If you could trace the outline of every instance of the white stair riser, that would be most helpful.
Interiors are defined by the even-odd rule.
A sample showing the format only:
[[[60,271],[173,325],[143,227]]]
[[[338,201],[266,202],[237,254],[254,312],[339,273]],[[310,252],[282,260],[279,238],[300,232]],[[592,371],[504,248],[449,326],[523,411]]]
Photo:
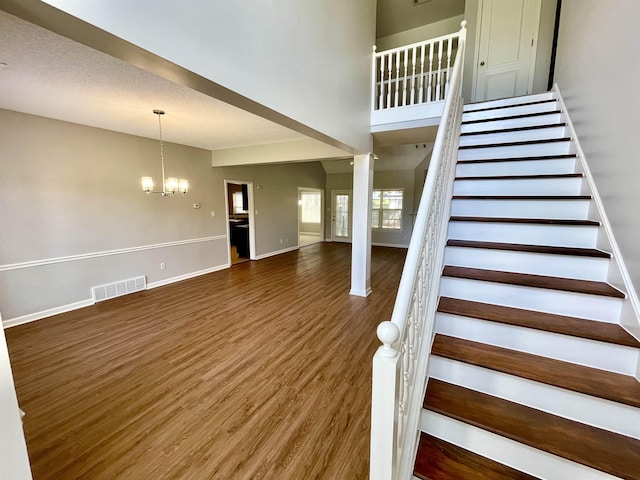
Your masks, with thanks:
[[[568,136],[566,127],[550,127],[546,128],[497,133],[478,134],[460,137],[460,146],[475,145],[481,145],[510,142],[525,141],[540,140],[556,138],[563,138]]]
[[[590,367],[627,375],[634,375],[639,349],[565,335],[466,317],[439,313],[436,317],[435,331],[441,334],[509,349]]]
[[[549,245],[574,247],[595,248],[598,234],[598,226],[569,226],[557,225],[500,223],[462,221],[450,221],[448,229],[448,238],[452,239],[486,241],[540,245]]]
[[[551,113],[549,114],[539,115],[505,120],[503,119],[473,123],[463,124],[461,127],[461,133],[477,132],[512,128],[545,125],[564,122],[565,118],[562,113]]]
[[[515,469],[546,480],[565,480],[569,479],[592,480],[616,480],[617,478],[602,472],[514,441],[471,425],[434,412],[422,409],[420,423],[420,429],[429,434],[470,451],[510,466]]]
[[[573,219],[586,220],[588,216],[590,201],[586,200],[503,200],[463,199],[453,199],[451,205],[451,216],[464,216],[526,218]]]
[[[447,265],[531,274],[597,281],[606,281],[610,260],[601,258],[510,251],[465,247],[445,247],[445,264]]]
[[[515,106],[520,104],[538,102],[547,100],[556,99],[554,92],[544,92],[544,93],[515,97],[511,97],[463,105],[463,112],[468,112],[481,109],[510,106]]]
[[[521,158],[542,156],[563,155],[573,153],[574,146],[571,141],[558,142],[524,145],[490,147],[462,149],[458,151],[458,160],[480,160],[509,158]]]
[[[551,174],[568,174],[576,172],[576,158],[559,159],[545,160],[519,160],[498,162],[458,163],[456,167],[456,176],[485,176],[508,175],[528,175]]]
[[[475,179],[471,180],[460,179],[454,181],[453,195],[557,195],[579,195],[582,190],[583,177],[563,177],[559,178],[494,179],[496,180],[485,179],[479,180]]]
[[[599,428],[635,438],[640,438],[640,410],[629,406],[533,381],[469,364],[431,355],[429,362],[429,377],[437,379],[490,395]]]
[[[560,109],[558,102],[546,102],[531,105],[527,105],[508,107],[504,108],[463,113],[462,120],[463,122],[488,119],[497,119],[511,116],[524,115],[543,112],[553,112]]]
[[[505,306],[550,313],[613,323],[619,323],[622,306],[622,299],[603,296],[577,293],[523,286],[503,284],[462,278],[442,277],[440,285],[440,295],[449,297]]]

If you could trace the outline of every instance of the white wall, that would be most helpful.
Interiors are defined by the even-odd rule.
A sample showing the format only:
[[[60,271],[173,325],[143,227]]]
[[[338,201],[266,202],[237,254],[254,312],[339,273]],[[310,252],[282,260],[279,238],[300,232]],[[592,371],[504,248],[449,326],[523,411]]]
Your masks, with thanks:
[[[640,49],[640,37],[637,33],[637,20],[640,16],[640,2],[633,0],[617,0],[613,6],[610,0],[564,0],[562,4],[560,29],[555,74],[555,79],[565,100],[601,197],[628,270],[636,287],[640,284],[640,215],[637,210],[640,203],[640,190],[637,185],[640,174],[640,164],[637,160],[638,114],[640,107],[640,97],[636,94],[640,83],[640,64],[637,60],[637,53]]]
[[[28,480],[32,479],[24,434],[19,414],[18,406],[4,331],[0,326],[0,425],[2,429],[0,435],[0,480]]]
[[[329,0],[318,2],[300,0],[181,2],[162,0],[151,2],[114,2],[110,0],[81,1],[77,0],[47,0],[50,4],[255,101],[362,152],[371,151],[371,138],[369,134],[371,50],[375,40],[375,0]]]

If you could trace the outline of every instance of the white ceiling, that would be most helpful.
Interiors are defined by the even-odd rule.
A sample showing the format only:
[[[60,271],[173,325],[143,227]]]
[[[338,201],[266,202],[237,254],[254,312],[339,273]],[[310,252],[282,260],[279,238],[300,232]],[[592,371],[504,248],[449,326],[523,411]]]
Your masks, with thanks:
[[[0,62],[7,65],[0,65],[0,108],[42,116],[149,138],[158,138],[158,120],[151,110],[160,109],[167,111],[162,120],[164,138],[168,141],[210,150],[288,141],[308,138],[303,135],[203,94],[170,81],[27,22],[0,10]]]

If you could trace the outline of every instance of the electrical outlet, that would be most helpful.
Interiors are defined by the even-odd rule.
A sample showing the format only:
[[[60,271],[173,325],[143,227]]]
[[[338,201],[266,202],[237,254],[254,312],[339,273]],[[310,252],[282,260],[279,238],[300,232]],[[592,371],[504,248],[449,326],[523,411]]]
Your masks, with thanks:
[[[215,211],[211,211],[211,217],[216,217],[216,213]]]
[[[280,244],[283,244],[283,240],[282,237],[280,240]]]
[[[166,265],[165,262],[161,262],[160,264],[160,268],[161,270],[165,270],[166,269]]]

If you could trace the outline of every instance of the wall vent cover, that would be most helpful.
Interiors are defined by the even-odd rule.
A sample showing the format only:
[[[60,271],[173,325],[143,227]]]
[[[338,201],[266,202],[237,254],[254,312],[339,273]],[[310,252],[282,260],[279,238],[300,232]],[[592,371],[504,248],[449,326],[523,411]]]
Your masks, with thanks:
[[[120,281],[108,284],[92,287],[92,292],[93,302],[95,303],[146,289],[146,277],[144,276],[134,278]]]

